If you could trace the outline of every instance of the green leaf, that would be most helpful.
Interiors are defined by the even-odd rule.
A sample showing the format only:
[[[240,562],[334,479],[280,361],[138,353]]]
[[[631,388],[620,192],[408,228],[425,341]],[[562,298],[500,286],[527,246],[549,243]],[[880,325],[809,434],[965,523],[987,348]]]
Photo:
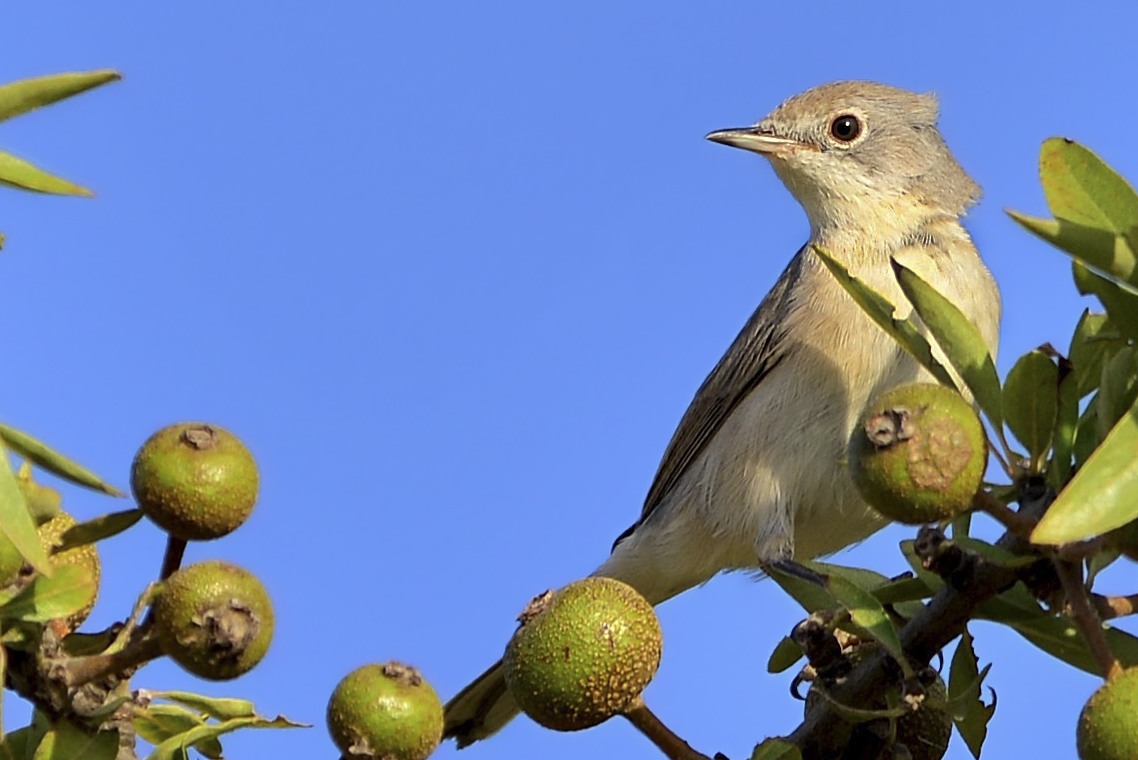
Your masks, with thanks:
[[[823,248],[813,245],[815,253],[843,288],[868,316],[909,353],[940,383],[950,387],[956,387],[950,373],[933,355],[931,345],[911,319],[897,319],[895,306],[883,296],[849,273],[848,269]]]
[[[33,760],[115,760],[118,752],[119,736],[116,730],[105,731],[89,734],[66,720],[61,720],[53,725],[36,749]]]
[[[1136,354],[1134,348],[1126,347],[1118,352],[1104,364],[1096,408],[1097,438],[1103,441],[1121,418],[1130,409],[1138,395],[1138,372],[1136,372]]]
[[[1073,334],[1068,352],[1068,357],[1074,369],[1080,399],[1097,389],[1104,361],[1127,344],[1105,313],[1096,313],[1086,309],[1082,314]]]
[[[894,260],[892,266],[899,285],[928,329],[940,346],[949,362],[957,371],[979,406],[995,427],[1001,427],[1003,418],[999,378],[987,345],[978,329],[959,308],[908,268]]]
[[[26,160],[0,150],[0,184],[18,189],[49,194],[85,197],[94,197],[92,191],[70,181],[49,173]]]
[[[37,735],[32,726],[26,726],[5,735],[0,745],[0,760],[24,760],[31,757],[43,735]]]
[[[7,425],[0,424],[0,439],[22,456],[55,475],[76,484],[114,496],[123,496],[122,492],[105,482],[91,471],[59,453],[29,435]]]
[[[11,469],[8,452],[0,440],[0,532],[14,545],[21,556],[40,572],[50,574],[51,570],[50,562],[37,533],[36,526],[27,508],[25,497]]]
[[[8,119],[81,93],[104,84],[121,79],[121,75],[111,70],[95,70],[84,72],[68,72],[19,80],[0,86],[0,121]]]
[[[205,720],[198,715],[180,706],[164,704],[151,705],[133,711],[133,722],[139,736],[147,742],[156,745],[172,737],[177,736],[191,729],[205,724]]]
[[[40,623],[69,616],[82,609],[93,597],[96,587],[96,581],[85,566],[70,565],[56,568],[52,577],[38,576],[0,607],[0,620],[18,620]]]
[[[1095,295],[1106,309],[1109,318],[1122,335],[1133,340],[1138,338],[1138,295],[1132,290],[1114,281],[1097,274],[1076,260],[1072,266],[1074,282],[1079,293],[1085,295]]]
[[[902,610],[914,611],[924,607],[920,605],[916,608],[907,608],[901,605],[929,598],[934,592],[923,579],[910,576],[889,581],[872,589],[873,596],[884,605],[892,605],[906,617],[913,616]]]
[[[778,643],[768,660],[767,667],[768,672],[774,674],[783,672],[794,666],[803,656],[802,648],[787,635]]]
[[[779,738],[768,738],[755,747],[749,760],[803,760],[799,748]]]
[[[980,758],[982,745],[986,737],[988,723],[994,713],[995,702],[986,706],[980,698],[982,681],[991,666],[985,667],[982,674],[979,669],[970,634],[965,630],[960,639],[951,662],[948,688],[950,712],[958,732],[975,758]]]
[[[1081,469],[1099,444],[1100,440],[1097,434],[1097,393],[1086,406],[1077,423],[1073,451],[1075,472]]]
[[[1060,380],[1057,397],[1058,404],[1054,437],[1052,445],[1052,458],[1047,473],[1047,482],[1057,492],[1063,488],[1072,474],[1072,457],[1079,419],[1079,403],[1078,382],[1075,372],[1070,370],[1070,363],[1060,360],[1059,371]]]
[[[1033,543],[1054,545],[1077,541],[1101,534],[1125,524],[1138,517],[1138,448],[1138,405],[1134,405],[1119,421],[1058,496],[1033,531],[1031,538]]]
[[[1045,219],[1008,211],[1010,217],[1030,232],[1062,250],[1080,263],[1110,275],[1124,282],[1130,281],[1135,275],[1135,266],[1138,259],[1127,238],[1109,231],[1062,219]]]
[[[1041,471],[1045,456],[1050,448],[1058,412],[1058,396],[1059,370],[1050,355],[1043,350],[1035,349],[1022,356],[1008,373],[1003,392],[1003,406],[1007,425],[1014,435],[1027,449],[1032,461],[1034,473]]]
[[[305,727],[305,724],[295,723],[281,716],[271,720],[256,716],[255,717],[237,718],[219,723],[200,726],[168,739],[157,745],[146,760],[179,760],[184,756],[186,747],[193,746],[204,740],[215,738],[242,728],[290,728]]]
[[[244,699],[213,697],[182,691],[157,691],[149,693],[151,697],[172,701],[206,714],[210,717],[223,720],[235,718],[256,717],[255,708],[252,702]]]
[[[1078,630],[1068,619],[1044,611],[1022,584],[1017,584],[1013,589],[983,603],[977,610],[977,617],[1006,625],[1044,652],[1092,675],[1101,676],[1101,669]],[[1104,632],[1111,650],[1125,668],[1138,665],[1138,638],[1118,629],[1107,627]]]
[[[1042,144],[1040,156],[1040,176],[1049,209],[1055,217],[1124,235],[1138,225],[1138,195],[1126,180],[1086,147],[1065,138],[1050,138]]]
[[[143,514],[140,509],[131,509],[104,515],[75,525],[62,534],[60,544],[53,549],[53,553],[58,554],[73,548],[97,542],[119,534],[130,528],[142,518]]]
[[[858,626],[866,631],[887,650],[900,665],[908,677],[910,667],[903,651],[898,632],[892,620],[871,592],[842,577],[831,575],[826,578],[827,589],[833,597],[841,603],[849,613],[852,621]]]
[[[825,610],[832,610],[842,606],[828,592],[826,588],[799,575],[783,570],[776,565],[766,569],[768,576],[786,593],[794,599],[808,613]]]
[[[134,723],[139,735],[146,741],[154,745],[158,745],[165,741],[198,727],[206,725],[206,721],[200,716],[180,706],[164,704],[152,704],[134,712]],[[192,746],[207,758],[219,758],[223,755],[221,745],[216,736],[203,740]]]

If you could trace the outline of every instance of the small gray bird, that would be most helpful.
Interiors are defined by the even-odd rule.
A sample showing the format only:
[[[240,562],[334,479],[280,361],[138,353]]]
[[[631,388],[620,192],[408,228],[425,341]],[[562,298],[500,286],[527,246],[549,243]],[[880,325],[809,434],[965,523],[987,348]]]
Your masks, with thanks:
[[[871,82],[847,81],[819,86],[789,99],[752,127],[711,132],[709,140],[761,154],[804,208],[810,224],[810,236],[699,389],[669,443],[636,523],[617,540],[610,556],[593,574],[626,581],[655,605],[706,581],[721,570],[760,569],[778,561],[827,555],[867,537],[884,524],[857,495],[844,463],[846,445],[860,412],[873,395],[903,383],[933,379],[851,300],[813,252],[812,244],[827,248],[859,278],[894,302],[901,318],[912,310],[895,280],[889,260],[898,259],[949,298],[975,323],[995,357],[1000,313],[1000,293],[960,220],[981,192],[950,153],[937,128],[937,98]],[[494,734],[518,713],[499,661],[446,705],[445,734],[463,746]]]

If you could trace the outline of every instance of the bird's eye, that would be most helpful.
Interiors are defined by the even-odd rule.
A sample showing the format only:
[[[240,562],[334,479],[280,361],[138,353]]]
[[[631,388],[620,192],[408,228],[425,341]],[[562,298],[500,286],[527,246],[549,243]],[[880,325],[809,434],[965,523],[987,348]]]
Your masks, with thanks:
[[[856,116],[849,114],[845,114],[834,119],[830,127],[830,133],[833,138],[842,142],[851,142],[857,138],[860,134],[862,129],[860,120]]]

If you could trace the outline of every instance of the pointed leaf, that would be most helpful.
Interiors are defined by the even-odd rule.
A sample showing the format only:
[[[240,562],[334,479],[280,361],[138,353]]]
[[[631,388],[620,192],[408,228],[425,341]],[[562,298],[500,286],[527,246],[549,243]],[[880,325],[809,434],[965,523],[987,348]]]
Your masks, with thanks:
[[[791,744],[780,738],[768,738],[755,747],[749,760],[802,760],[801,752],[797,746]]]
[[[54,724],[41,741],[34,755],[34,760],[115,760],[118,752],[119,736],[116,730],[105,731],[89,734],[66,720],[61,720]]]
[[[50,562],[37,533],[36,526],[27,508],[25,498],[11,469],[7,450],[0,440],[0,532],[13,544],[24,559],[41,572],[51,573]]]
[[[1073,366],[1080,399],[1097,389],[1101,375],[1101,368],[1104,361],[1126,345],[1126,341],[1111,322],[1105,313],[1092,312],[1088,309],[1083,312],[1073,334],[1068,352],[1068,358]]]
[[[987,345],[979,330],[960,309],[911,270],[894,260],[892,264],[898,283],[920,317],[941,348],[949,362],[957,371],[979,406],[995,427],[1000,427],[1003,419],[999,378]]]
[[[140,509],[131,509],[104,515],[75,525],[62,534],[60,544],[53,549],[53,553],[60,553],[76,547],[94,543],[119,534],[130,528],[142,518],[143,514]]]
[[[831,575],[826,580],[827,588],[831,595],[845,607],[854,623],[871,634],[898,662],[905,671],[908,667],[908,661],[903,652],[898,632],[891,619],[881,604],[869,591],[842,577]]]
[[[0,150],[0,183],[13,188],[49,194],[88,197],[95,195],[89,190],[70,181],[49,173],[26,160]]]
[[[1130,408],[1138,395],[1138,374],[1135,370],[1136,351],[1132,348],[1126,347],[1118,352],[1104,364],[1096,406],[1097,437],[1103,441],[1120,419]]]
[[[5,120],[78,94],[103,84],[121,79],[121,75],[112,70],[95,70],[84,72],[68,72],[20,80],[0,86],[0,121]]]
[[[767,672],[774,674],[783,672],[794,666],[804,656],[802,649],[794,640],[787,636],[780,641],[768,659]]]
[[[1072,268],[1074,281],[1080,294],[1087,295],[1095,295],[1104,306],[1112,323],[1122,335],[1133,340],[1138,338],[1138,295],[1132,290],[1116,282],[1097,274],[1079,262],[1074,262]]]
[[[933,355],[931,345],[911,319],[897,319],[894,305],[862,281],[851,275],[846,267],[838,261],[824,248],[813,246],[815,252],[837,281],[866,314],[910,354],[939,382],[950,387],[956,387],[950,373]]]
[[[1069,369],[1071,363],[1060,360],[1060,379],[1057,397],[1058,405],[1051,461],[1047,473],[1047,482],[1056,491],[1062,490],[1071,475],[1072,469],[1072,457],[1079,418],[1079,403],[1078,380],[1074,371]]]
[[[1086,406],[1079,418],[1076,430],[1073,452],[1074,458],[1074,470],[1079,471],[1100,443],[1097,433],[1097,393]]]
[[[1119,421],[1058,496],[1034,530],[1031,539],[1034,543],[1055,545],[1086,539],[1119,527],[1138,517],[1138,446],[1138,405],[1134,405]]]
[[[766,569],[767,575],[801,606],[808,613],[839,608],[840,604],[829,594],[826,588],[791,572],[787,572],[776,565]]]
[[[1138,225],[1138,193],[1116,172],[1094,153],[1082,145],[1065,138],[1050,138],[1042,144],[1040,156],[1040,176],[1049,209],[1055,217],[1124,235]]]
[[[91,471],[59,453],[29,435],[7,425],[0,424],[0,439],[22,456],[55,475],[76,484],[114,496],[123,496],[122,492],[105,482]]]
[[[198,715],[176,705],[153,704],[143,708],[136,709],[133,713],[133,722],[138,735],[147,742],[156,745],[168,739],[198,726],[205,724],[205,720]]]
[[[1105,230],[1062,219],[1045,219],[1008,211],[1009,216],[1027,230],[1062,250],[1080,263],[1110,275],[1124,282],[1131,282],[1135,275],[1135,270],[1138,259],[1127,238]]]
[[[281,716],[271,720],[260,717],[238,718],[219,723],[200,726],[168,739],[157,746],[147,760],[180,760],[184,755],[186,747],[192,746],[207,739],[212,739],[242,728],[290,728],[305,727],[305,724],[295,723]]]
[[[254,704],[249,700],[230,698],[213,697],[181,691],[159,691],[150,693],[152,698],[158,698],[176,702],[221,720],[236,718],[256,717]]]
[[[1041,609],[1030,594],[1020,584],[1011,591],[983,603],[977,610],[977,617],[1007,625],[1038,648],[1054,657],[1095,676],[1101,676],[1101,669],[1082,636],[1068,618],[1056,616]],[[1104,632],[1112,652],[1126,668],[1138,665],[1138,638],[1116,628],[1106,628]]]
[[[980,698],[982,681],[991,666],[987,666],[981,674],[970,635],[966,629],[960,639],[951,662],[948,689],[953,720],[958,732],[975,758],[979,758],[989,722],[994,712],[994,705],[984,705]]]
[[[40,623],[69,616],[82,609],[93,597],[97,585],[88,568],[76,565],[57,567],[52,577],[39,575],[0,608],[0,620],[20,620]]]
[[[1041,470],[1043,459],[1050,448],[1058,412],[1058,392],[1059,370],[1052,358],[1044,351],[1036,349],[1022,356],[1008,373],[1003,392],[1003,406],[1007,425],[1017,439],[1027,448],[1036,472]]]

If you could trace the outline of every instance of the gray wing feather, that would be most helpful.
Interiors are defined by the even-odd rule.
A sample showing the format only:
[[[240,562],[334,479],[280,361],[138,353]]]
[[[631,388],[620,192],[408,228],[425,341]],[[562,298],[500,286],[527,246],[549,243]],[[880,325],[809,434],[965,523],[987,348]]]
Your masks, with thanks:
[[[681,420],[666,450],[645,500],[640,519],[617,539],[614,545],[626,537],[658,507],[696,459],[735,408],[787,354],[788,349],[782,328],[787,314],[793,307],[792,284],[798,279],[805,247],[793,259],[776,284],[763,300],[724,355],[700,387]]]

